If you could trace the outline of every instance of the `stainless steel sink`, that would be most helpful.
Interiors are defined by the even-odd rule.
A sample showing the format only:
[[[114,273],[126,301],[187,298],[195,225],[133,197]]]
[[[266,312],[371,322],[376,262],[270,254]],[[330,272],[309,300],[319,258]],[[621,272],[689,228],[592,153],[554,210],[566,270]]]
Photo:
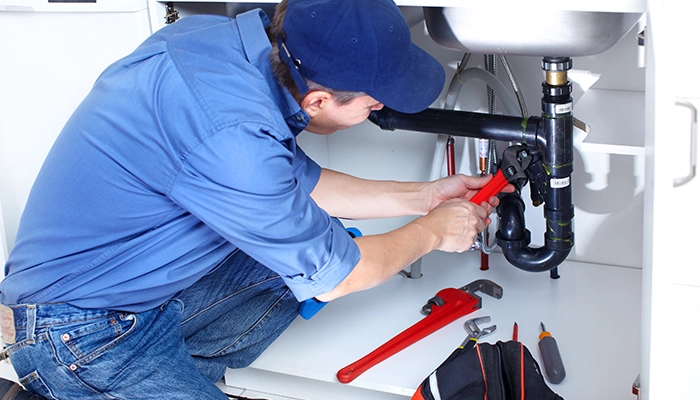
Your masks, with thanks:
[[[641,17],[641,13],[598,12],[526,9],[494,8],[492,12],[485,12],[481,9],[456,7],[424,7],[424,13],[427,29],[432,39],[441,46],[467,52],[491,54],[504,54],[538,56],[586,56],[598,54],[610,48],[631,30]]]

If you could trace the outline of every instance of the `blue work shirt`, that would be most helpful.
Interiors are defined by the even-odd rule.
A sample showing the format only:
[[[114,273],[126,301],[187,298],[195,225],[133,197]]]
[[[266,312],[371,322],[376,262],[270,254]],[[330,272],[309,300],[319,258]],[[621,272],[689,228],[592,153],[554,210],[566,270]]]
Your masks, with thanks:
[[[23,214],[14,247],[5,266],[6,277],[0,285],[0,301],[6,304],[64,302],[80,307],[138,312],[156,307],[215,268],[236,247],[279,274],[300,301],[330,291],[349,274],[359,260],[359,250],[349,235],[309,198],[320,176],[320,168],[297,146],[296,135],[308,125],[309,117],[275,80],[268,60],[270,45],[264,29],[269,22],[263,11],[255,10],[235,19],[219,16],[190,16],[157,31],[131,54],[107,68],[62,130],[36,179]]]

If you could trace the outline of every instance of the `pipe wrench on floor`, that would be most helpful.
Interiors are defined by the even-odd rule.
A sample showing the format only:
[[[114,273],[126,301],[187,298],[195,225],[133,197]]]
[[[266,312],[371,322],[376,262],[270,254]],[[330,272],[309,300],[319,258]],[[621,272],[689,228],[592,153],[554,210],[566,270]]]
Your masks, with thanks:
[[[422,311],[427,316],[361,359],[341,369],[337,374],[338,381],[347,384],[375,365],[459,318],[481,308],[482,298],[475,293],[479,291],[497,299],[501,298],[503,294],[503,288],[489,280],[481,279],[459,288],[447,288],[440,291],[423,306]]]

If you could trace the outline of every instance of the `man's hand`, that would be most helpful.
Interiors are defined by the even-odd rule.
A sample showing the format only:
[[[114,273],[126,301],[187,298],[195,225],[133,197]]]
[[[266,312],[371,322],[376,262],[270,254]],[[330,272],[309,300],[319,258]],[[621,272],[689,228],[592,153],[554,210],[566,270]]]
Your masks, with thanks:
[[[428,194],[429,203],[427,211],[430,212],[446,200],[457,199],[469,200],[483,187],[493,178],[493,175],[488,175],[484,177],[473,177],[460,174],[450,176],[434,181],[427,185],[424,189]],[[499,203],[497,196],[491,196],[488,200],[488,210],[489,214]],[[503,192],[513,192],[515,189],[513,185],[509,184],[503,190]]]
[[[451,199],[442,202],[426,215],[415,220],[412,222],[422,226],[427,230],[433,233],[435,239],[434,248],[441,251],[450,252],[463,252],[469,250],[476,239],[477,234],[485,230],[491,221],[489,217],[493,207],[484,201],[481,206],[464,199]]]
[[[427,183],[415,182],[410,183],[366,181],[331,171],[324,170],[321,177],[322,184],[311,195],[321,204],[334,204],[329,199],[343,192],[347,199],[359,197],[362,201],[348,202],[338,210],[349,210],[354,207],[364,210],[362,215],[349,213],[349,217],[384,217],[402,215],[422,215],[403,226],[385,233],[354,238],[361,252],[360,261],[353,270],[333,291],[315,297],[321,301],[330,301],[347,294],[379,285],[424,255],[434,250],[449,252],[463,252],[469,250],[476,239],[477,234],[485,230],[491,222],[489,216],[500,200],[494,196],[478,205],[469,200],[493,177],[470,177],[460,174],[451,176]],[[503,191],[512,192],[515,188],[508,184]],[[367,212],[368,209],[380,210],[377,212]]]

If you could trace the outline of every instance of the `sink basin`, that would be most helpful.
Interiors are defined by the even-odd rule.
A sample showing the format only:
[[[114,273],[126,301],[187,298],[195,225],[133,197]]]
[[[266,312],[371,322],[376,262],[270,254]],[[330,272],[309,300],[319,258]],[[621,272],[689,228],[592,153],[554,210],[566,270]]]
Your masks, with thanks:
[[[444,47],[473,53],[563,57],[588,56],[601,53],[614,45],[634,27],[643,14],[637,13],[573,11],[549,10],[536,8],[502,9],[495,9],[491,12],[486,12],[482,9],[463,7],[424,7],[424,17],[429,34],[434,41]]]

